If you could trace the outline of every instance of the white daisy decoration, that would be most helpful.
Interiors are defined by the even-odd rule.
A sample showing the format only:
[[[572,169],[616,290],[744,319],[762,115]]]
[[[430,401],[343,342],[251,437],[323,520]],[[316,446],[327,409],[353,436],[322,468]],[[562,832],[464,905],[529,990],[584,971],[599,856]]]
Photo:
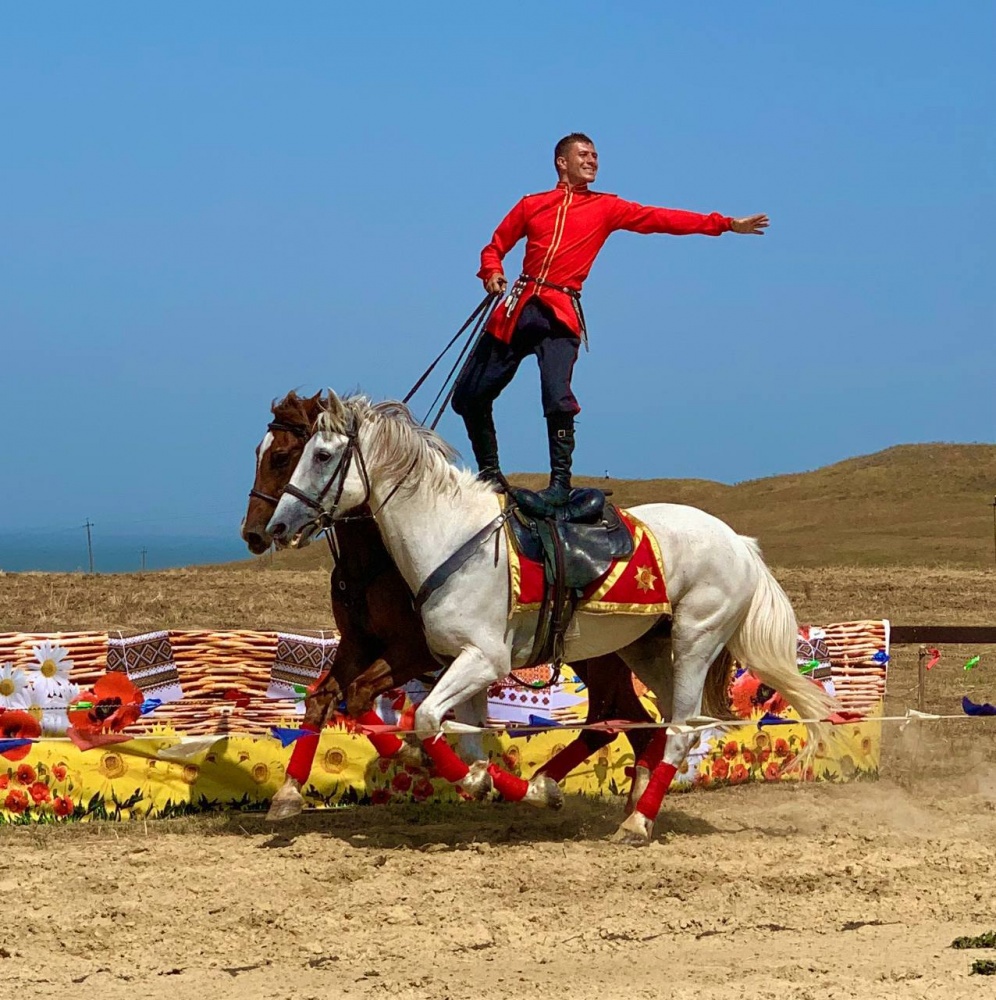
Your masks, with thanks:
[[[35,705],[42,705],[50,692],[54,692],[69,682],[69,673],[74,664],[67,649],[50,642],[44,641],[34,646],[32,650],[35,660],[27,666],[30,671]]]
[[[13,667],[8,663],[2,663],[0,667],[0,707],[7,709],[27,709],[31,702],[31,695],[29,678],[24,671]]]
[[[44,695],[34,694],[34,706],[40,710],[40,720],[44,736],[63,736],[69,727],[68,706],[81,694],[81,689],[78,685],[60,682],[49,686]]]

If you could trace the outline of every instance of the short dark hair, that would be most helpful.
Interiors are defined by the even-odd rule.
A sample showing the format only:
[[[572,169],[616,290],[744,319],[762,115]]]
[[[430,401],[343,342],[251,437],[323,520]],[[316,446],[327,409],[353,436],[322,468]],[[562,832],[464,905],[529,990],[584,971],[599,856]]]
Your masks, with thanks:
[[[555,146],[554,155],[555,165],[557,159],[562,156],[566,156],[568,150],[574,143],[585,143],[590,145],[594,145],[593,140],[584,133],[574,132],[559,140]]]

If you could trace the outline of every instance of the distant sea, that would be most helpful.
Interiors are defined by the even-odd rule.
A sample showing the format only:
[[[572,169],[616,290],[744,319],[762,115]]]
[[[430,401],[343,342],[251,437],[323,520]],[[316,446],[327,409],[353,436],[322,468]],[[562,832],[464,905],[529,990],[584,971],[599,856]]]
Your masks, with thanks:
[[[98,573],[138,572],[142,567],[142,548],[146,549],[145,568],[149,570],[228,562],[250,558],[247,548],[237,533],[227,536],[106,536],[95,532],[93,540],[94,571]],[[38,531],[22,534],[0,531],[0,570],[9,572],[42,571],[64,572],[89,571],[85,531],[70,537],[64,530],[48,535]]]

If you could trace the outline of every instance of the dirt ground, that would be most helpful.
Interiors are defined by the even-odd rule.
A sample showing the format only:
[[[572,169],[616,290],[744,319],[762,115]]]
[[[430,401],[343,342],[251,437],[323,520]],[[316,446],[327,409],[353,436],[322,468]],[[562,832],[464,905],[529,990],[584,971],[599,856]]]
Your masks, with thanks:
[[[969,974],[974,958],[996,958],[996,951],[952,950],[952,939],[996,929],[996,719],[886,727],[882,780],[861,784],[734,787],[672,796],[649,849],[622,848],[606,840],[621,818],[622,802],[570,801],[557,815],[497,804],[364,807],[308,814],[288,826],[270,827],[257,815],[229,814],[165,822],[0,828],[0,894],[8,918],[0,929],[0,999],[39,1000],[77,989],[107,998],[222,1000],[349,998],[491,998],[796,998],[950,998],[996,996],[996,980]],[[39,631],[56,628],[277,624],[315,625],[324,590],[322,574],[190,571],[137,578],[6,577],[0,590],[0,628]],[[989,624],[994,621],[994,575],[965,570],[864,570],[778,571],[802,619],[817,623],[881,615],[902,623]],[[961,694],[996,703],[996,648],[948,647],[929,679],[928,709],[959,712]],[[888,712],[916,705],[916,650],[894,649]],[[984,658],[969,674],[960,665],[978,651]]]
[[[924,779],[905,789],[892,781],[848,786],[740,787],[673,797],[655,843],[646,849],[622,848],[604,839],[618,821],[620,805],[571,800],[561,814],[528,813],[522,806],[374,807],[308,815],[275,832],[256,816],[208,817],[169,823],[3,830],[0,886],[9,912],[0,934],[0,996],[39,1000],[74,990],[115,998],[222,1000],[350,998],[647,998],[956,998],[994,995],[995,982],[969,974],[973,958],[995,953],[951,949],[953,938],[996,926],[996,768],[990,765],[953,784]]]

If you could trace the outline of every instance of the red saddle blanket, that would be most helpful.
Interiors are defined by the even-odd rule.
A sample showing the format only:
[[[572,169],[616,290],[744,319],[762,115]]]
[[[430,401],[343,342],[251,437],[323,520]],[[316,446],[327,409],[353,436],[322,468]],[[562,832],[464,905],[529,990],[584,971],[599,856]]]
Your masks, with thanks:
[[[634,537],[634,550],[631,558],[615,560],[605,574],[586,587],[577,609],[586,613],[642,614],[670,614],[671,606],[667,596],[663,559],[656,539],[646,526],[628,511],[620,510],[620,515]],[[526,558],[516,549],[511,529],[505,525],[510,577],[510,613],[538,609],[542,602],[544,583],[543,564]]]

